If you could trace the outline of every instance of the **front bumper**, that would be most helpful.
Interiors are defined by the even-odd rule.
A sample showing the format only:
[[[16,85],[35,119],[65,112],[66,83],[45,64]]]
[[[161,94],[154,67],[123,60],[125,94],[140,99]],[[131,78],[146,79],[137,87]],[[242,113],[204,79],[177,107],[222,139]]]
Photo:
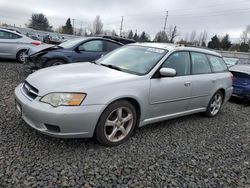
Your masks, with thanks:
[[[15,92],[16,103],[18,104],[19,112],[21,108],[21,116],[25,122],[33,128],[40,132],[54,137],[69,138],[88,138],[93,136],[97,122],[102,112],[106,106],[104,105],[99,105],[77,106],[72,107],[68,106],[62,106],[54,108],[48,104],[40,102],[39,99],[31,99],[23,93],[22,88],[22,84],[16,87]],[[51,129],[51,127],[57,127],[57,129]]]

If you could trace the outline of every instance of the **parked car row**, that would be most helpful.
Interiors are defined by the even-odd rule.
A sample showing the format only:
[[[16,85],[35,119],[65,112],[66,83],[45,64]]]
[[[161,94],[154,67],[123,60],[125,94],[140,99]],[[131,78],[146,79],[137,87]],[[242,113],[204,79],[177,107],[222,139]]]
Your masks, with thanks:
[[[98,52],[98,57],[102,54],[101,51],[111,43],[115,50],[95,61],[56,66],[40,70],[28,76],[26,80],[15,89],[16,107],[25,121],[32,127],[42,133],[53,136],[66,138],[87,137],[95,137],[100,143],[110,146],[114,146],[125,142],[132,134],[135,128],[148,124],[190,114],[203,112],[210,117],[216,116],[225,102],[230,98],[233,91],[232,82],[232,76],[221,56],[217,53],[199,48],[179,47],[174,45],[154,43],[139,43],[122,46],[109,40],[102,38],[74,40],[61,48],[57,47],[50,52],[64,50],[77,54],[76,49],[81,52],[91,54]]]

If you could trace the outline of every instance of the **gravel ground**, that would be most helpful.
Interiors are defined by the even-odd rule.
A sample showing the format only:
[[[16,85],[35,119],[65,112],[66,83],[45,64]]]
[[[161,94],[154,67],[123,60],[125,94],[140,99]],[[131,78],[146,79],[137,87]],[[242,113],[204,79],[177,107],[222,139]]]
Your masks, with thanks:
[[[21,119],[15,116],[13,88],[25,78],[21,64],[0,62],[0,69],[0,187],[120,187],[244,187],[250,187],[250,107],[237,100],[232,101],[226,104],[220,114],[214,118],[207,118],[200,115],[194,115],[159,123],[141,128],[136,131],[133,137],[124,144],[117,147],[109,148],[101,146],[93,139],[56,139],[41,134],[28,127]]]

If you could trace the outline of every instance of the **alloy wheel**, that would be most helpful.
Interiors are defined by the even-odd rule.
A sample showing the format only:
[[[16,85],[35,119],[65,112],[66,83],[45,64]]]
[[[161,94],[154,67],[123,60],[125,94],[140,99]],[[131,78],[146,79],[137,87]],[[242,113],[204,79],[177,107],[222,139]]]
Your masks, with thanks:
[[[210,111],[213,116],[215,116],[219,111],[221,107],[222,103],[222,97],[220,93],[217,93],[214,97],[210,106]]]
[[[106,138],[111,142],[118,142],[124,139],[130,132],[133,126],[134,119],[132,111],[129,108],[125,107],[119,107],[110,113],[105,123],[104,130]]]

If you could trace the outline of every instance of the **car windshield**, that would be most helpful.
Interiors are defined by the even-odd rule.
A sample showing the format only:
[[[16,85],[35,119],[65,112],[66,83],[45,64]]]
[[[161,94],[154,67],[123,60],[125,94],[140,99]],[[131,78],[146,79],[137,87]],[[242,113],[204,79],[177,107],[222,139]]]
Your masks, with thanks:
[[[114,68],[118,70],[134,74],[141,75],[147,74],[157,63],[167,52],[167,50],[156,48],[151,47],[135,46],[126,46],[116,50],[96,61],[96,63],[102,65],[106,66],[110,68]]]
[[[63,48],[71,48],[78,44],[79,43],[85,39],[83,38],[75,38],[77,39],[72,39],[68,40],[65,42],[64,42],[57,46],[59,46]]]

